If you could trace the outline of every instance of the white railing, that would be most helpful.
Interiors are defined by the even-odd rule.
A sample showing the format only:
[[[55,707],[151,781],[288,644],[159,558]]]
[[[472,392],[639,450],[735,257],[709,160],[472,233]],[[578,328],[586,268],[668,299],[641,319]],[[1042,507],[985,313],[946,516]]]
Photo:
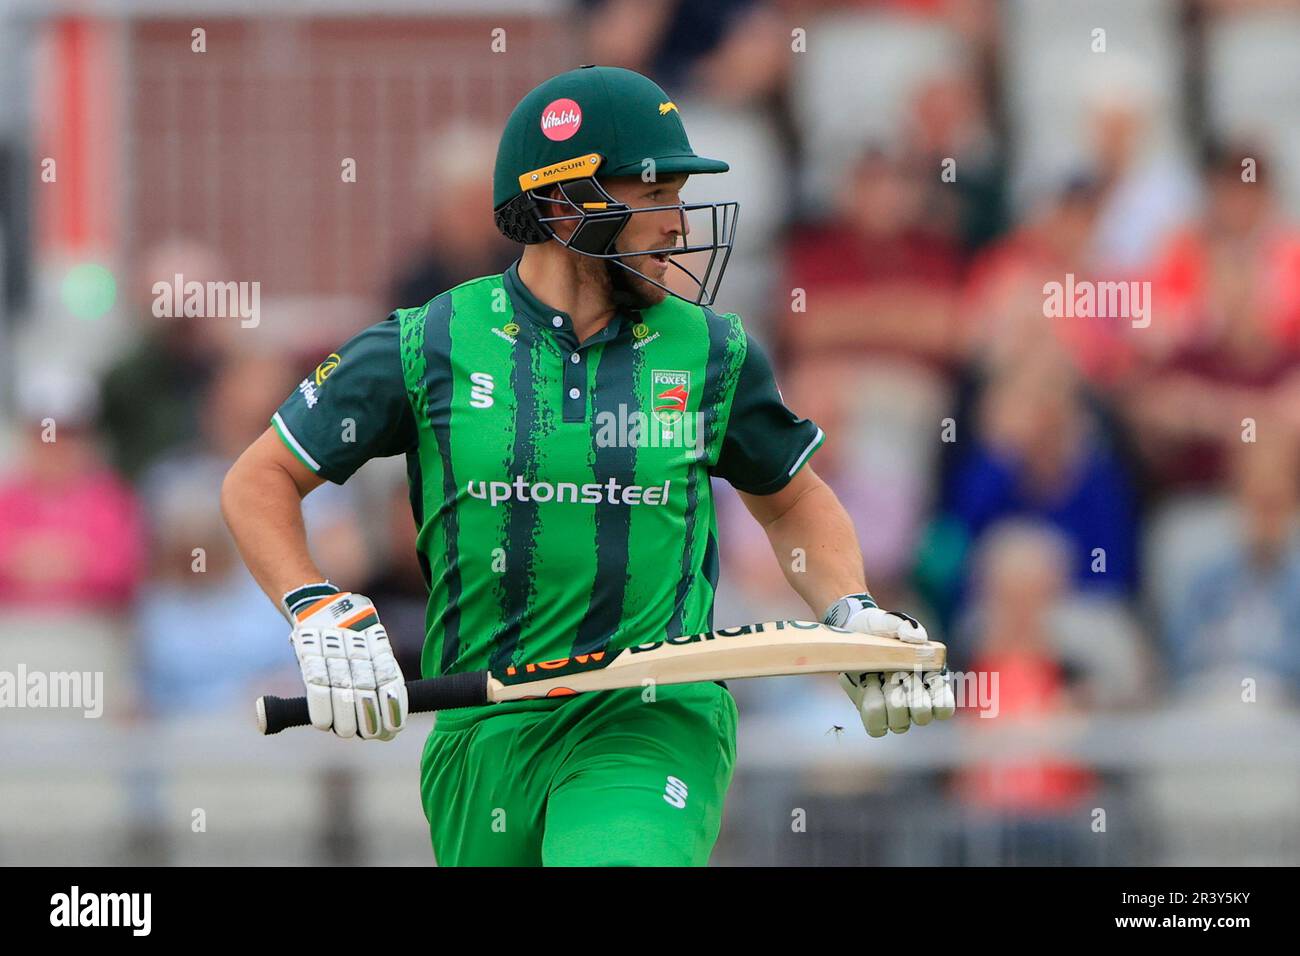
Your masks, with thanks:
[[[1300,716],[1243,705],[1237,709],[1052,719],[1027,725],[968,717],[872,741],[855,724],[835,733],[821,727],[821,713],[742,717],[737,766],[715,864],[956,863],[1284,864],[1300,862]],[[362,744],[303,729],[264,739],[241,708],[240,713],[168,722],[124,723],[21,711],[0,711],[0,863],[306,864],[348,862],[429,865],[428,832],[419,801],[419,764],[428,718],[391,744]],[[1040,758],[1077,762],[1098,771],[1100,784],[1086,806],[1043,824],[965,807],[940,785],[946,771]],[[1093,832],[1094,803],[1111,815],[1109,835]],[[810,814],[807,832],[794,833],[790,814],[802,806]],[[198,807],[207,815],[207,830],[195,833],[190,820]]]

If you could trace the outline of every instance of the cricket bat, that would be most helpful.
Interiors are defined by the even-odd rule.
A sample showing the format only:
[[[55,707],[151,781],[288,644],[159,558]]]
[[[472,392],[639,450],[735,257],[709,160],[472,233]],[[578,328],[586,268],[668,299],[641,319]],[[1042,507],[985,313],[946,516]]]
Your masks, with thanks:
[[[480,671],[407,681],[409,713],[420,713],[525,699],[557,697],[653,684],[674,684],[772,676],[848,672],[932,671],[944,668],[947,648],[938,642],[914,644],[808,621],[780,620],[719,629],[611,651],[601,651],[532,664],[512,665],[499,672]],[[286,728],[310,725],[306,697],[286,699],[268,695],[257,700],[257,723],[262,735],[275,734]]]

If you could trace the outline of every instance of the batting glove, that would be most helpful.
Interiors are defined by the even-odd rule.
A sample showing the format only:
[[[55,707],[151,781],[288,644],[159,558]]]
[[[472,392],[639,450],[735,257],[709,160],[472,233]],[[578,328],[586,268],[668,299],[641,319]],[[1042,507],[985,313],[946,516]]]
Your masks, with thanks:
[[[955,699],[946,666],[941,670],[922,673],[914,671],[847,673],[840,675],[840,684],[853,702],[869,735],[880,738],[890,731],[903,734],[913,724],[924,726],[934,719],[948,719],[955,711]],[[822,622],[853,631],[896,639],[908,643],[924,643],[929,640],[926,629],[906,613],[881,610],[868,593],[845,596],[830,607]]]
[[[293,625],[290,639],[303,674],[312,726],[346,738],[392,740],[405,724],[409,706],[404,678],[373,603],[365,596],[340,590],[327,582],[301,587],[284,596],[283,608]]]

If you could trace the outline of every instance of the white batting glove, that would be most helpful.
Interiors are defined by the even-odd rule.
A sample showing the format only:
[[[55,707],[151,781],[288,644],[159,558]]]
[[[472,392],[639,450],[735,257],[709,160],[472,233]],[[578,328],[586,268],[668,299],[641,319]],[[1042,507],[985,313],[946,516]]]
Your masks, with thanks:
[[[312,726],[348,738],[359,735],[363,739],[392,740],[406,723],[408,704],[404,678],[373,603],[366,596],[342,591],[327,583],[301,587],[287,594],[282,604],[293,625],[290,639],[302,671]]]
[[[923,726],[935,719],[948,719],[955,711],[955,699],[946,666],[943,670],[922,673],[914,671],[847,673],[840,675],[840,684],[853,702],[869,735],[880,738],[890,731],[903,734],[913,724]],[[926,643],[928,635],[924,627],[905,613],[881,610],[868,593],[845,596],[829,608],[822,622],[853,631],[896,639],[909,643]]]

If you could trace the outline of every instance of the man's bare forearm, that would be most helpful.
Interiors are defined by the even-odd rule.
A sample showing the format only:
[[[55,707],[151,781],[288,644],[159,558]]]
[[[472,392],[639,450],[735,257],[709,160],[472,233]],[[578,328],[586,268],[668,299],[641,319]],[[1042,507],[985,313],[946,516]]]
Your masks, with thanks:
[[[221,501],[223,514],[244,562],[260,587],[277,606],[287,592],[306,583],[326,580],[309,554],[301,507],[302,490],[292,476],[277,464],[256,458],[249,450],[232,466],[222,486]]]
[[[830,605],[845,595],[866,591],[866,586],[862,555],[852,520],[829,487],[824,482],[818,481],[809,487],[784,511],[764,526],[769,540],[788,582],[820,619]]]

